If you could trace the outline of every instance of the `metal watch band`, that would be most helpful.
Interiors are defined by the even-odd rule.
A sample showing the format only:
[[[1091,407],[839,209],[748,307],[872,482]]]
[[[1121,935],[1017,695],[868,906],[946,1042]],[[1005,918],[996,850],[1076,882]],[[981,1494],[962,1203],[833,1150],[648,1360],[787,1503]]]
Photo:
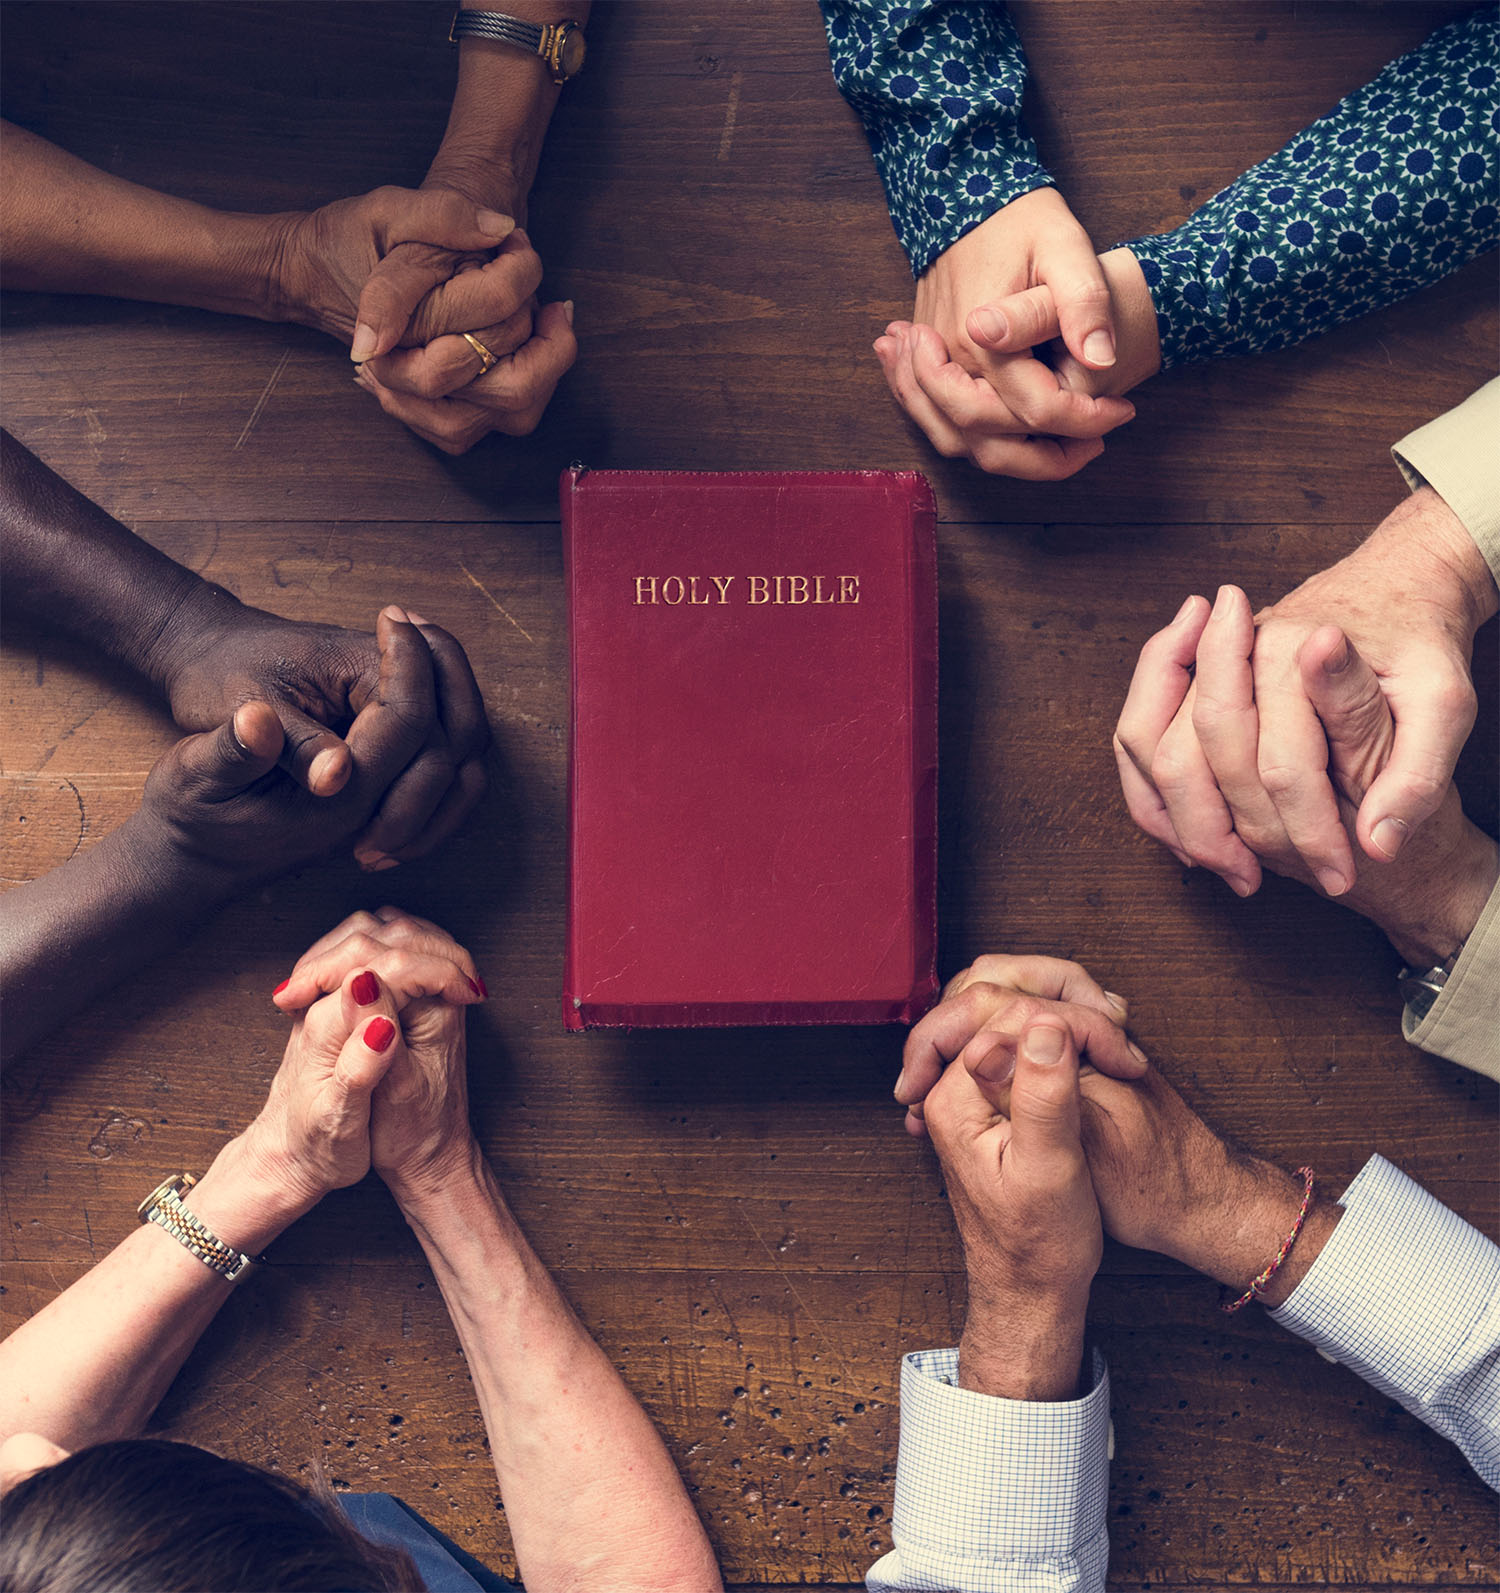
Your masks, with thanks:
[[[476,10],[460,10],[455,15],[449,34],[451,43],[467,36],[487,38],[514,45],[540,55],[545,30],[542,24],[528,22],[502,13]]]
[[[1403,1002],[1417,1022],[1426,1018],[1440,996],[1464,949],[1466,940],[1441,964],[1422,970],[1403,965],[1398,974],[1398,988]]]
[[[196,1181],[189,1173],[173,1175],[161,1183],[137,1208],[141,1220],[159,1226],[211,1270],[233,1283],[245,1275],[255,1264],[254,1258],[223,1242],[192,1212],[182,1203],[181,1192],[192,1188]]]
[[[586,58],[586,39],[581,25],[570,18],[551,23],[534,23],[496,11],[461,9],[455,13],[449,32],[449,41],[456,44],[464,37],[482,38],[517,48],[538,58],[556,85],[563,85],[580,71]]]

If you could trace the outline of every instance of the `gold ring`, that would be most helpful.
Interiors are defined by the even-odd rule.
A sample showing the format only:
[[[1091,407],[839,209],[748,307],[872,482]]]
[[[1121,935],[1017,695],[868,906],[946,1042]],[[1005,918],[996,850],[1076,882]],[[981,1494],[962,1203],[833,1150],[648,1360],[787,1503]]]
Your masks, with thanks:
[[[486,374],[494,365],[498,363],[498,359],[479,339],[469,332],[463,332],[461,335],[476,354],[480,357],[482,364],[480,375]]]

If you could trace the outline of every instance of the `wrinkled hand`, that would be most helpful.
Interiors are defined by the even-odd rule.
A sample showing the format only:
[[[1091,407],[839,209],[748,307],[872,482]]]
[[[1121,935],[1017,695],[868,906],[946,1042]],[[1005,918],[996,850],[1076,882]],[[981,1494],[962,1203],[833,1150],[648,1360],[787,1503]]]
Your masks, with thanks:
[[[371,976],[352,973],[340,988],[297,1017],[283,1059],[260,1113],[241,1137],[240,1164],[258,1168],[264,1183],[286,1195],[295,1211],[309,1209],[329,1191],[356,1183],[370,1170],[372,1097],[381,1081],[402,1062],[404,1047],[393,999]]]
[[[1258,615],[1253,642],[1253,700],[1246,700],[1237,656],[1243,637],[1243,617],[1225,618],[1208,630],[1210,659],[1191,653],[1207,622],[1203,601],[1191,598],[1173,624],[1146,644],[1117,733],[1116,751],[1132,812],[1148,833],[1167,838],[1149,788],[1156,743],[1166,738],[1163,774],[1184,793],[1166,807],[1194,831],[1221,830],[1208,845],[1168,841],[1185,861],[1202,861],[1247,895],[1259,884],[1249,832],[1260,833],[1271,820],[1327,894],[1340,895],[1354,884],[1356,859],[1329,774],[1325,738],[1304,680],[1303,651],[1314,634],[1329,624],[1339,627],[1376,674],[1392,720],[1388,758],[1361,787],[1354,837],[1366,857],[1384,863],[1395,857],[1446,800],[1453,770],[1477,711],[1469,672],[1474,633],[1496,607],[1495,585],[1467,531],[1437,495],[1424,488],[1401,505],[1359,549]],[[1164,735],[1181,699],[1182,670],[1197,662],[1195,717],[1202,753],[1191,745],[1186,727]],[[1248,846],[1236,844],[1218,817],[1226,804]],[[1222,669],[1213,667],[1219,636],[1229,650]],[[1204,690],[1204,666],[1227,683]],[[1215,804],[1204,779],[1218,779],[1223,801]],[[1256,738],[1247,756],[1248,726]]]
[[[517,343],[514,324],[494,342],[488,334],[475,334],[498,359],[487,373],[479,374],[482,362],[462,336],[441,337],[422,350],[400,351],[362,365],[355,379],[385,410],[434,446],[451,455],[462,454],[491,431],[513,436],[525,436],[535,429],[561,377],[571,368],[577,354],[572,301],[547,304],[530,319],[534,301],[526,310],[526,335]]]
[[[1082,1079],[1082,1141],[1106,1231],[1121,1243],[1169,1256],[1241,1293],[1274,1257],[1302,1202],[1303,1181],[1271,1163],[1232,1146],[1211,1129],[1155,1069],[1129,1085],[1089,1072]],[[1290,1260],[1260,1298],[1271,1307],[1283,1302],[1309,1267],[1337,1222],[1338,1208],[1320,1197],[1314,1204]]]
[[[370,970],[397,1005],[406,1045],[375,1096],[371,1130],[373,1166],[401,1200],[433,1191],[477,1154],[468,1116],[464,1006],[485,997],[485,988],[469,953],[435,924],[388,906],[371,913],[355,913],[306,951],[273,999],[286,1011],[295,1011],[344,982],[357,970]]]
[[[569,314],[559,305],[536,312],[543,267],[526,234],[508,217],[439,186],[418,191],[386,187],[290,219],[282,245],[277,294],[281,317],[317,327],[351,346],[351,357],[362,366],[359,378],[388,411],[448,452],[460,452],[491,428],[519,435],[534,429],[551,392],[576,355]],[[483,361],[461,334],[468,332],[486,346],[499,362],[478,381]]]
[[[1102,1224],[1080,1137],[1079,1059],[1070,1029],[1056,1016],[1034,1018],[1022,1031],[1013,1063],[994,1052],[953,1062],[927,1097],[926,1118],[964,1248],[969,1286],[968,1317],[959,1349],[962,1386],[1026,1399],[1070,1399],[1077,1391],[1088,1290],[1102,1255]]]
[[[442,725],[434,693],[434,659],[419,629],[386,611],[377,620],[379,672],[373,689],[347,729],[345,739],[353,770],[335,796],[314,797],[277,766],[285,741],[276,710],[264,702],[246,702],[218,729],[183,739],[158,761],[147,781],[140,808],[127,824],[148,853],[212,871],[237,886],[274,876],[324,854],[340,842],[359,837],[357,855],[383,857],[394,844],[402,857],[417,855],[449,833],[474,797],[454,775],[450,758],[433,742]]]
[[[1286,820],[1265,766],[1264,703],[1259,670],[1251,665],[1262,644],[1243,591],[1225,586],[1210,613],[1202,598],[1190,599],[1175,621],[1144,648],[1116,734],[1117,761],[1133,818],[1186,863],[1211,867],[1244,896],[1259,888],[1261,865],[1319,888],[1381,925],[1403,954],[1440,962],[1469,932],[1494,881],[1493,844],[1466,819],[1450,779],[1429,819],[1391,861],[1375,862],[1348,842],[1398,753],[1400,734],[1384,682],[1337,626],[1319,626],[1303,638],[1295,656],[1296,694],[1312,723],[1301,729],[1293,767],[1325,789],[1348,856],[1350,876],[1308,861]]]
[[[282,730],[281,765],[301,787],[324,799],[342,792],[357,768],[351,728],[368,708],[380,705],[382,650],[375,635],[328,625],[299,623],[240,604],[205,586],[198,611],[174,614],[174,635],[159,674],[179,727],[200,732],[222,724],[243,704],[259,701],[273,708]],[[355,855],[369,868],[424,855],[454,831],[486,786],[482,760],[490,738],[482,699],[463,648],[449,632],[392,606],[377,623],[403,639],[392,658],[390,683],[404,709],[420,715],[421,743],[403,768],[382,762],[383,793],[368,832],[360,840]]]
[[[874,345],[892,394],[937,450],[948,457],[966,457],[987,472],[1052,481],[1071,475],[1103,452],[1102,435],[1133,417],[1134,409],[1125,399],[1074,390],[1032,350],[1060,334],[1062,345],[1086,371],[1108,371],[1116,360],[1110,289],[1090,241],[1056,189],[1042,188],[1013,200],[946,250],[919,280],[912,323],[894,322]],[[1043,305],[1051,329],[1044,335],[1034,330]]]
[[[917,1135],[923,1134],[924,1101],[949,1064],[960,1058],[972,1069],[981,1063],[1002,1073],[1013,1064],[1019,1036],[1033,1019],[1050,1014],[1069,1026],[1075,1043],[1097,1069],[1121,1078],[1137,1078],[1148,1066],[1144,1054],[1129,1040],[1122,1026],[1128,1011],[1124,998],[1104,990],[1080,965],[1053,958],[986,955],[953,978],[945,988],[942,1000],[913,1027],[904,1046],[902,1071],[895,1088],[896,1099],[908,1108],[907,1129]]]

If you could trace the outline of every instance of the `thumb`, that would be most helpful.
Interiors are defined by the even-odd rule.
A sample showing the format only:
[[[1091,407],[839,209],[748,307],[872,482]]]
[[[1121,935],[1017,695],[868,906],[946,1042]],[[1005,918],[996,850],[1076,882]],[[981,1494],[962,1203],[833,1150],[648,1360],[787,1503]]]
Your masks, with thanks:
[[[1023,1034],[1017,1056],[1010,1097],[1011,1151],[1034,1164],[1058,1156],[1082,1156],[1080,1122],[1079,1059],[1069,1028],[1051,1018],[1041,1018],[1028,1025]]]
[[[1451,784],[1454,768],[1475,720],[1475,695],[1465,671],[1443,663],[1382,682],[1336,626],[1326,626],[1309,638],[1298,654],[1305,690],[1324,723],[1330,750],[1330,773],[1338,790],[1359,808],[1355,831],[1365,854],[1382,863],[1394,859],[1414,831],[1439,808]]]
[[[1070,354],[1091,370],[1105,370],[1115,365],[1116,351],[1111,294],[1100,263],[1086,234],[1079,232],[1076,238],[1051,246],[1036,264],[1037,275],[1050,287],[1056,305],[1060,334]]]
[[[182,744],[181,765],[185,778],[197,786],[199,796],[208,801],[221,801],[240,793],[276,766],[284,742],[276,711],[267,703],[252,701],[241,705],[231,719],[217,729],[187,738]]]
[[[515,229],[514,219],[472,203],[448,189],[413,192],[396,191],[384,215],[377,216],[375,229],[381,257],[360,292],[350,356],[357,364],[395,349],[425,294],[452,277],[454,262],[440,251],[491,251]],[[402,250],[403,242],[430,245],[427,249]]]
[[[997,353],[1023,353],[1060,335],[1060,323],[1057,305],[1052,289],[1044,285],[1025,290],[976,308],[966,318],[966,332],[978,348]]]
[[[1317,629],[1299,648],[1297,660],[1305,692],[1324,729],[1329,751],[1328,774],[1337,792],[1349,803],[1358,805],[1389,758],[1394,739],[1394,722],[1378,678],[1339,626],[1329,624]]]
[[[378,1014],[360,1021],[339,1052],[332,1076],[344,1095],[346,1105],[358,1106],[364,1104],[405,1050],[400,1023],[392,1015]]]
[[[345,742],[335,731],[288,703],[281,703],[279,717],[284,739],[281,761],[293,779],[312,795],[326,798],[337,794],[346,784],[353,770],[353,759]]]

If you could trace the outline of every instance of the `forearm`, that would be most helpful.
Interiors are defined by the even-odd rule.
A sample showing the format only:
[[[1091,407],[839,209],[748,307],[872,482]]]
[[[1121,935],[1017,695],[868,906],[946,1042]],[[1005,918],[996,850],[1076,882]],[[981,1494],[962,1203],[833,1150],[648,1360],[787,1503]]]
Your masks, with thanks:
[[[24,130],[5,124],[0,147],[0,221],[5,247],[4,285],[11,289],[97,294],[178,304],[266,319],[282,319],[274,288],[276,265],[291,216],[253,215],[217,211],[113,177]]]
[[[1020,1401],[1069,1401],[1077,1398],[1083,1359],[1087,1290],[1073,1297],[1055,1299],[1034,1295],[1021,1298],[991,1297],[971,1275],[966,1325],[959,1347],[960,1387],[980,1393]]]
[[[882,0],[820,0],[835,80],[864,125],[886,194],[894,227],[918,277],[948,247],[1011,200],[1051,181],[1022,119],[1028,68],[1015,27],[1000,5],[954,7],[941,3],[921,3],[898,9]],[[966,36],[947,25],[958,8],[970,27]]]
[[[171,645],[187,612],[212,607],[239,609],[237,601],[136,536],[47,467],[8,432],[0,431],[0,464],[4,487],[0,497],[0,545],[3,549],[3,615],[6,622],[24,618],[70,636],[139,673],[159,689],[164,686]]]
[[[511,1217],[489,1168],[477,1153],[473,1173],[422,1199],[396,1194],[432,1266],[467,1358],[485,1422],[520,1568],[528,1589],[680,1590],[696,1593],[721,1585],[712,1553],[665,1446],[636,1400],[568,1306]]]
[[[119,828],[51,873],[6,892],[0,932],[0,1062],[9,1062],[109,988],[171,947],[194,922],[221,906],[234,891],[228,871],[185,857],[154,832],[139,812]]]
[[[0,1344],[0,1441],[18,1432],[36,1432],[69,1449],[134,1435],[141,1430],[187,1357],[233,1287],[159,1227],[149,1223],[135,1231],[100,1262]],[[287,1208],[245,1157],[241,1140],[228,1144],[184,1202],[222,1241],[249,1253],[257,1253],[299,1213]]]
[[[1131,241],[1162,319],[1163,366],[1287,347],[1409,295],[1497,245],[1500,221],[1491,191],[1497,150],[1492,62],[1500,35],[1493,13],[1482,8],[1444,27],[1220,193],[1171,233]]]
[[[513,47],[484,39],[466,38],[460,41],[458,79],[445,135],[422,186],[450,188],[523,222],[547,127],[560,92],[543,63]],[[504,4],[463,0],[461,9],[499,10],[527,21],[547,23],[568,19],[585,24],[591,0],[505,0]]]

